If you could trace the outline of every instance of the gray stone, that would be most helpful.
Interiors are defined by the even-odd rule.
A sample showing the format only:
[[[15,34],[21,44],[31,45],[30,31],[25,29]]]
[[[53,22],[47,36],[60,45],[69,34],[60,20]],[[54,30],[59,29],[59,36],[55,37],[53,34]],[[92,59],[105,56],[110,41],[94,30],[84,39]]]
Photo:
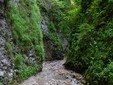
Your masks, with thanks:
[[[42,14],[42,18],[41,27],[42,33],[45,34],[48,32],[48,25],[47,27],[48,20],[47,16],[43,15]]]
[[[2,38],[0,38],[0,45],[4,45],[5,44],[5,40]]]
[[[14,71],[10,69],[14,68],[12,67],[14,66],[8,56],[10,56],[7,54],[7,50],[5,44],[6,46],[6,42],[7,42],[11,43],[12,41],[12,35],[10,27],[8,24],[9,24],[4,17],[5,12],[4,14],[5,10],[3,2],[4,4],[4,0],[0,0],[0,77],[1,77],[3,81],[1,82],[5,82],[2,84],[7,85],[9,84],[5,84],[9,81],[8,80],[10,80],[13,75]],[[5,80],[6,78],[7,80]]]
[[[2,63],[8,65],[10,63],[5,59],[1,60]]]
[[[0,0],[0,3],[3,3],[4,1],[5,0]]]
[[[9,78],[13,77],[13,73],[9,73],[8,76]]]
[[[0,75],[1,77],[4,76],[4,71],[0,71]]]

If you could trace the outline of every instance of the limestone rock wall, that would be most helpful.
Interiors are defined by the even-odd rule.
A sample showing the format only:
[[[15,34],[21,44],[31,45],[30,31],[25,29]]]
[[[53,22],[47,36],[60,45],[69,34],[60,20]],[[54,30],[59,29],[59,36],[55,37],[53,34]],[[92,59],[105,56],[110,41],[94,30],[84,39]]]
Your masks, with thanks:
[[[11,79],[12,79],[14,72],[14,67],[13,69],[14,65],[14,63],[13,65],[11,58],[10,60],[10,56],[8,56],[8,51],[7,50],[6,43],[10,43],[13,47],[12,38],[13,40],[11,30],[7,20],[6,21],[5,15],[5,11],[6,9],[4,5],[4,0],[0,0],[0,82],[3,81],[4,83],[2,84],[7,85],[7,82],[5,82]]]

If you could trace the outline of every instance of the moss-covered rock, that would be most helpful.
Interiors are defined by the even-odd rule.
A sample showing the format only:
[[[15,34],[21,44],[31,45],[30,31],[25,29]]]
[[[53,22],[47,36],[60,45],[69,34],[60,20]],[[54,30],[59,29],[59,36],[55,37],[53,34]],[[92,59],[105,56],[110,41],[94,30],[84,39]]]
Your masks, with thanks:
[[[37,0],[21,0],[17,2],[15,2],[11,0],[11,1],[8,2],[8,8],[7,17],[10,21],[13,38],[14,47],[15,46],[17,48],[11,48],[11,47],[10,43],[6,43],[7,50],[9,51],[9,54],[14,63],[14,68],[16,71],[15,75],[14,73],[14,78],[11,82],[11,84],[12,85],[17,82],[15,82],[12,83],[12,81],[16,81],[15,80],[18,82],[22,81],[26,79],[37,72],[41,70],[42,66],[42,63],[44,59],[44,55],[43,40],[43,36],[41,30],[41,18],[39,6],[36,4],[38,3]],[[15,50],[16,49],[18,50]]]

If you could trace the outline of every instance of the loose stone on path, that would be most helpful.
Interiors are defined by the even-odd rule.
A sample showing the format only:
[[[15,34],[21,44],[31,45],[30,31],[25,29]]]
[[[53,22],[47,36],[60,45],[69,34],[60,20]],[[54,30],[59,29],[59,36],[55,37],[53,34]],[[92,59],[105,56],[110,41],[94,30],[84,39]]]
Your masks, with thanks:
[[[43,67],[42,72],[39,73],[35,76],[30,77],[29,79],[25,81],[21,84],[19,85],[85,85],[82,83],[86,83],[85,82],[83,79],[82,75],[81,75],[69,70],[66,70],[63,65],[65,62],[65,58],[64,60],[50,61],[45,62],[43,63]]]

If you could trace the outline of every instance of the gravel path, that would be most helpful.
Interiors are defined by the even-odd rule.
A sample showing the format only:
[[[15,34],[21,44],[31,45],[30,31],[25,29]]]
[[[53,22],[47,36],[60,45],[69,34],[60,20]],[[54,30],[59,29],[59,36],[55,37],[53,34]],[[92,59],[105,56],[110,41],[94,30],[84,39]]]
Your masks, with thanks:
[[[69,70],[66,70],[63,66],[64,63],[66,59],[62,60],[52,61],[48,61],[43,63],[43,67],[42,72],[39,73],[35,76],[30,77],[29,79],[25,81],[21,84],[19,85],[84,85],[85,80],[84,82],[83,78],[82,75],[81,75]]]

